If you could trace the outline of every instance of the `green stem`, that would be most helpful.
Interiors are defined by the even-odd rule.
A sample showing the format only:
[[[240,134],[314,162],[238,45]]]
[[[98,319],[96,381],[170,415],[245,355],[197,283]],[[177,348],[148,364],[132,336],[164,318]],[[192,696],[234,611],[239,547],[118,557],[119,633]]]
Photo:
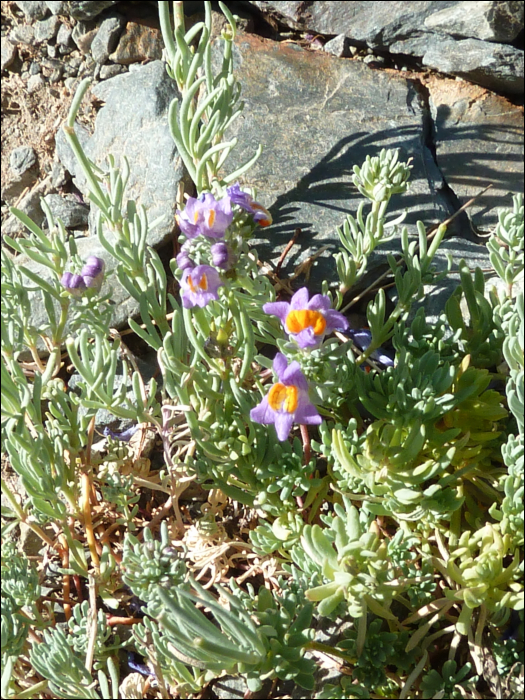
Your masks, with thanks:
[[[171,25],[169,11],[169,2],[166,0],[159,0],[158,4],[160,25],[163,39],[167,54],[168,61],[173,70],[175,67],[175,58],[177,50]],[[174,5],[181,4],[183,3],[174,3]]]
[[[2,477],[1,482],[1,486],[2,494],[6,496],[14,511],[19,520],[24,523],[47,544],[53,548],[54,546],[53,542],[37,524],[29,520],[27,514],[18,503],[12,491]]]

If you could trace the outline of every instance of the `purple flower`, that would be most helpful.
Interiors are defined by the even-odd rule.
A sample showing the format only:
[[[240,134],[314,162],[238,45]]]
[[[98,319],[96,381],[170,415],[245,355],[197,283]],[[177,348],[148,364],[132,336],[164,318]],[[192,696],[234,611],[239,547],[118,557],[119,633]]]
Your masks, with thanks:
[[[110,429],[109,426],[105,426],[102,432],[103,432],[104,436],[113,438],[121,441],[128,442],[131,438],[138,430],[141,425],[137,424],[126,429],[119,433],[117,433]]]
[[[61,278],[61,284],[69,293],[78,298],[89,288],[99,292],[102,285],[105,265],[104,260],[95,256],[88,256],[86,263],[79,274],[74,274],[68,271],[64,272]]]
[[[192,269],[196,266],[185,250],[181,250],[176,257],[176,261],[178,266],[181,270]]]
[[[269,211],[259,203],[253,200],[251,195],[241,190],[239,183],[238,182],[227,188],[228,195],[233,203],[252,214],[254,221],[262,227],[266,227],[272,224],[272,217]]]
[[[185,308],[190,308],[196,305],[202,307],[206,306],[210,301],[218,299],[217,289],[223,285],[218,272],[212,267],[208,265],[199,265],[192,269],[185,268],[181,282],[182,296],[182,303]]]
[[[352,330],[348,331],[348,334],[355,344],[361,351],[365,351],[370,345],[372,338],[370,330],[364,328],[362,329]],[[370,358],[384,365],[385,367],[394,366],[394,362],[392,358],[386,354],[384,350],[380,347],[375,350],[371,353]]]
[[[279,381],[272,386],[269,392],[263,399],[260,404],[250,411],[251,420],[263,424],[274,424],[279,441],[283,441],[287,439],[293,423],[318,425],[323,421],[314,405],[310,401],[308,397],[308,383],[301,370],[298,362],[294,361],[289,365],[285,356],[281,353],[277,353],[273,362],[273,368]]]
[[[212,258],[212,262],[214,266],[224,270],[228,269],[231,265],[231,253],[229,248],[225,242],[221,241],[212,245],[210,250]]]
[[[92,288],[99,292],[102,285],[104,274],[105,264],[104,260],[95,256],[89,256],[86,261],[86,263],[82,269],[80,274],[87,288]]]
[[[310,348],[317,347],[322,341],[325,335],[329,334],[336,330],[346,330],[349,324],[346,318],[341,313],[331,309],[329,296],[317,294],[309,301],[309,292],[305,286],[294,294],[290,302],[273,302],[265,304],[263,308],[265,313],[277,316],[281,321],[288,334],[296,341],[300,348]]]
[[[74,274],[65,270],[61,278],[61,283],[64,288],[72,295],[79,298],[86,289],[86,285],[82,276],[78,274]]]
[[[210,238],[222,238],[233,219],[230,197],[226,196],[218,202],[211,193],[205,193],[196,198],[188,198],[184,211],[177,210],[176,218],[182,232],[190,239],[194,238],[200,234]]]

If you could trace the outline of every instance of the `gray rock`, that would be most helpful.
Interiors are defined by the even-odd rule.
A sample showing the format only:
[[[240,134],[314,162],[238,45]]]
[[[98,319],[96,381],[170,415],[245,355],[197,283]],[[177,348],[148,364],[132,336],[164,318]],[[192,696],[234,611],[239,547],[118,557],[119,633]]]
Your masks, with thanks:
[[[70,177],[62,164],[58,162],[54,162],[51,171],[50,175],[51,179],[51,185],[53,189],[57,190],[65,186],[70,179]]]
[[[116,4],[118,0],[100,1],[75,0],[67,3],[70,15],[74,18],[80,20],[87,20],[96,17],[106,9]]]
[[[67,63],[64,67],[64,77],[67,78],[76,77],[78,73],[78,69],[68,64]]]
[[[407,54],[422,58],[424,64],[442,72],[451,74],[483,85],[493,90],[523,94],[523,51],[511,46],[487,43],[478,39],[459,41],[443,38],[443,32],[481,36],[495,41],[499,36],[503,42],[510,42],[523,27],[523,2],[484,2],[472,3],[393,0],[389,3],[375,2],[251,2],[265,12],[276,13],[293,28],[326,34],[344,34],[354,43],[395,54]],[[456,17],[458,24],[446,21],[446,17]]]
[[[30,66],[29,71],[30,75],[35,75],[41,73],[41,66],[36,62],[32,62]]]
[[[88,77],[92,77],[97,67],[97,65],[93,59],[90,54],[87,54],[82,62],[79,67],[78,74],[80,78]]]
[[[105,80],[109,79],[126,72],[128,70],[126,66],[118,64],[110,64],[101,66],[100,73],[100,80]]]
[[[437,30],[456,37],[465,38],[471,38],[506,43],[512,42],[523,28],[524,20],[524,3],[520,1],[501,2],[487,1],[476,2],[459,2],[455,6],[438,11],[425,19],[425,26],[430,29]]]
[[[35,151],[32,147],[26,146],[21,146],[16,148],[11,152],[9,160],[11,170],[19,177],[35,166],[37,162],[37,156]]]
[[[87,226],[89,214],[89,206],[81,203],[76,199],[74,195],[67,195],[63,196],[58,194],[48,194],[44,199],[51,211],[55,219],[61,219],[66,228],[75,228]]]
[[[213,681],[213,690],[217,697],[222,700],[230,700],[241,699],[245,697],[247,693],[254,700],[260,700],[268,697],[271,685],[267,680],[260,691],[249,693],[248,687],[245,679],[239,676],[224,676]]]
[[[33,45],[35,40],[34,34],[34,30],[33,26],[29,25],[19,25],[12,30],[9,34],[9,39],[12,43],[17,44]]]
[[[435,44],[433,48],[425,53],[423,57],[423,64],[445,73],[454,75],[479,84],[492,90],[516,94],[524,94],[524,52],[509,45],[486,42],[475,39],[455,40],[450,37],[446,37],[440,42]]]
[[[480,87],[453,80],[434,77],[427,83],[431,113],[435,127],[435,143],[437,163],[446,181],[458,198],[458,205],[463,204],[489,185],[493,185],[468,211],[474,229],[486,233],[497,223],[497,211],[508,192],[517,193],[523,191],[524,168],[523,163],[523,114],[522,109],[503,97],[494,94]]]
[[[80,21],[76,24],[72,32],[72,40],[83,54],[87,54],[90,50],[96,35],[98,27],[95,21],[87,22]]]
[[[440,45],[448,39],[441,34],[422,31],[419,35],[412,36],[409,38],[396,41],[390,45],[389,50],[390,54],[402,54],[421,58],[427,52],[435,48],[439,52]]]
[[[44,3],[53,15],[67,15],[67,2],[59,1],[47,1]]]
[[[229,173],[252,156],[259,142],[263,147],[263,154],[245,180],[257,188],[259,201],[272,212],[274,225],[262,231],[256,246],[262,259],[276,261],[298,226],[302,232],[288,259],[287,272],[293,272],[294,268],[325,245],[329,246],[314,269],[312,280],[318,288],[323,277],[335,281],[335,269],[331,256],[340,246],[336,228],[342,225],[348,213],[354,214],[362,200],[352,183],[353,166],[362,164],[367,155],[378,155],[382,148],[400,148],[403,159],[414,158],[410,189],[406,195],[393,197],[390,210],[392,217],[408,208],[406,223],[412,232],[419,218],[427,225],[441,221],[452,213],[452,206],[443,193],[443,179],[425,142],[429,127],[428,112],[410,82],[401,77],[371,70],[359,62],[336,60],[323,52],[312,53],[292,44],[268,44],[253,36],[246,35],[238,39],[234,50],[245,108],[242,117],[236,121],[227,136],[239,138],[239,144],[225,164]]]
[[[44,70],[49,71],[55,71],[59,70],[62,71],[64,67],[64,63],[60,60],[55,58],[47,58],[42,61],[41,65]]]
[[[45,80],[41,74],[31,75],[27,82],[27,91],[30,95],[39,91],[43,88],[45,84]]]
[[[43,19],[47,15],[48,11],[48,3],[39,1],[16,1],[14,4],[23,11],[27,19],[31,21]]]
[[[64,80],[64,84],[66,88],[70,93],[74,93],[79,81],[76,77],[68,77]]]
[[[76,174],[78,166],[76,159],[67,142],[62,127],[57,132],[55,137],[56,151],[56,155],[60,162],[71,175]],[[76,122],[74,129],[77,136],[83,148],[87,148],[86,147],[91,135],[87,128],[77,123]],[[73,83],[78,82],[74,79],[66,79],[66,87],[69,80],[73,81]],[[77,180],[80,180],[80,176],[78,176]]]
[[[44,215],[40,205],[42,194],[38,187],[25,195],[21,201],[17,203],[17,208],[28,216],[40,227],[44,219]],[[18,236],[26,230],[24,225],[12,214],[2,227],[2,235]]]
[[[60,67],[53,70],[48,79],[51,84],[56,83],[60,81],[62,77],[63,71],[63,66],[60,66]]]
[[[343,34],[354,40],[367,43],[371,48],[388,48],[389,44],[399,39],[404,39],[413,34],[419,34],[426,18],[440,10],[458,4],[453,1],[393,0],[387,3],[379,1],[316,2],[312,3],[296,2],[251,2],[264,12],[271,11],[280,14],[296,28],[306,29],[320,33],[336,35]]]
[[[350,56],[349,43],[349,39],[343,34],[341,34],[336,37],[325,44],[323,48],[325,52],[338,57],[345,57]]]
[[[96,35],[91,45],[91,53],[93,58],[97,63],[102,64],[106,63],[110,55],[115,49],[118,43],[119,37],[125,24],[124,18],[120,15],[115,15],[104,20],[100,26]]]
[[[71,44],[72,32],[73,31],[71,27],[64,23],[62,23],[57,34],[56,41],[57,46],[62,47],[68,48]]]
[[[1,198],[10,205],[15,205],[27,188],[32,187],[37,180],[38,176],[38,171],[36,167],[36,155],[33,149],[29,147],[21,147],[12,152],[10,160],[13,159],[13,154],[17,151],[31,151],[34,156],[34,161],[28,152],[26,163],[23,162],[24,158],[23,154],[14,156],[15,166],[20,164],[20,170],[16,169],[11,166],[12,176],[8,177],[2,185],[1,192]]]
[[[68,66],[70,66],[78,70],[82,62],[82,57],[79,51],[75,50],[76,51],[73,51],[68,60]]]
[[[363,58],[363,62],[365,65],[374,64],[381,64],[385,62],[385,61],[384,57],[371,54],[369,54]]]
[[[131,171],[126,194],[130,198],[137,198],[138,203],[145,206],[150,222],[163,214],[165,220],[149,233],[148,244],[153,245],[160,244],[173,234],[176,209],[175,201],[178,183],[185,175],[182,162],[178,155],[168,127],[167,114],[171,100],[178,94],[175,83],[168,77],[163,62],[153,62],[130,73],[123,74],[99,84],[92,90],[95,96],[106,103],[97,116],[94,133],[86,145],[87,155],[100,167],[104,166],[108,154],[113,154],[118,162],[122,155],[126,155]],[[69,149],[62,134],[57,139],[58,156],[68,170],[74,174],[76,186],[86,194],[85,180],[71,155],[63,153]]]
[[[36,22],[34,26],[34,37],[36,43],[42,43],[54,39],[58,32],[61,25],[61,23],[58,17],[53,15],[47,19]]]
[[[17,47],[5,36],[1,36],[1,69],[2,71],[6,70],[12,66],[17,56]]]

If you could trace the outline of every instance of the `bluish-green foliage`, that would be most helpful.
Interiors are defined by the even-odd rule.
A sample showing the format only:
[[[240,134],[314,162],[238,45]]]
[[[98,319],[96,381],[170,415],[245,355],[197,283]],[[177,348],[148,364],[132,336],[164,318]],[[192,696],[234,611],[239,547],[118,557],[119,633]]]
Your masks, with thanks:
[[[387,215],[391,196],[407,191],[411,167],[396,150],[383,151],[354,166],[354,183],[365,200],[340,228],[341,248],[333,258],[340,285],[313,297],[262,268],[249,242],[257,226],[270,225],[272,216],[238,180],[261,153],[231,174],[225,167],[236,140],[227,140],[227,128],[242,111],[241,88],[232,71],[236,20],[221,2],[227,23],[219,41],[222,52],[217,70],[212,59],[210,2],[203,19],[186,32],[181,3],[175,3],[172,28],[168,2],[158,2],[169,71],[181,91],[169,110],[170,131],[198,194],[179,202],[180,253],[166,265],[148,244],[149,216],[125,195],[130,167],[108,155],[106,167],[95,166],[86,156],[72,127],[88,83],[80,84],[64,130],[87,179],[100,242],[112,263],[113,277],[137,303],[139,318],[129,320],[130,329],[157,355],[158,377],[146,382],[118,332],[111,328],[111,288],[96,288],[63,225],[47,212],[46,231],[15,210],[26,226],[27,236],[5,243],[41,267],[42,275],[2,254],[2,444],[25,492],[22,504],[5,481],[4,540],[19,522],[29,526],[46,548],[36,567],[12,545],[6,545],[2,568],[2,697],[29,697],[40,692],[74,698],[118,697],[120,639],[112,633],[124,610],[134,624],[128,646],[144,656],[165,698],[194,696],[223,674],[238,675],[256,692],[264,681],[293,682],[318,697],[475,697],[490,646],[498,673],[507,675],[513,698],[521,692],[515,665],[523,662],[523,628],[515,623],[523,609],[524,293],[515,294],[523,268],[523,199],[516,195],[487,242],[492,266],[504,285],[489,290],[483,272],[460,261],[460,283],[435,323],[413,306],[439,278],[432,261],[447,229],[442,225],[429,237],[420,221],[415,236]],[[387,260],[396,292],[390,305],[380,284],[366,309],[368,329],[349,329],[344,314],[353,303],[352,291],[368,269],[369,256],[392,235],[400,238],[402,254]],[[96,437],[97,411],[102,410],[156,436],[157,471],[143,458],[140,440],[132,447]],[[316,689],[319,668],[329,658],[338,662],[342,678]],[[44,597],[53,557],[62,595]],[[62,371],[63,352],[79,377],[73,392]],[[32,303],[42,304],[48,318],[38,329],[30,318]],[[181,502],[190,481],[208,501]],[[317,628],[323,623],[334,625],[334,639],[323,643]],[[56,605],[62,605],[68,626],[57,620]],[[35,676],[32,690],[27,688],[28,662]],[[129,387],[117,380],[121,370],[130,377]],[[282,289],[294,292],[291,307]]]

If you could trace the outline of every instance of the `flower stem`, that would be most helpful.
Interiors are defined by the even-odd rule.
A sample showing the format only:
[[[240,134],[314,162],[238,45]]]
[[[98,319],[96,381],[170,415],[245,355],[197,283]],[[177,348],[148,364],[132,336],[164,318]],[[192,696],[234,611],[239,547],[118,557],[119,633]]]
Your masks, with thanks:
[[[306,465],[310,462],[311,456],[311,447],[309,434],[307,425],[303,424],[299,424],[301,435],[303,442],[303,451],[304,453],[303,464]]]

